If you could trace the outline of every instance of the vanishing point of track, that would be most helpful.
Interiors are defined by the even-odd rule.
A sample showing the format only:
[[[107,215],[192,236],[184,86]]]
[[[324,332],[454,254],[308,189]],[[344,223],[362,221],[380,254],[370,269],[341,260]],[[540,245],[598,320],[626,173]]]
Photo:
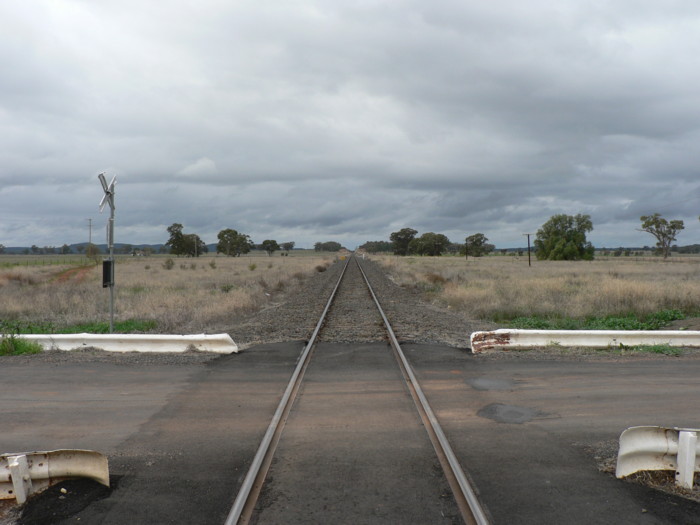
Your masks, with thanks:
[[[451,488],[457,506],[464,522],[470,524],[488,524],[489,520],[467,476],[462,468],[425,396],[370,283],[357,257],[349,257],[310,338],[303,350],[296,367],[257,451],[224,524],[229,525],[249,522],[251,518],[289,414],[293,406],[321,333],[327,320],[329,310],[333,307],[341,285],[350,265],[356,265],[366,286],[365,292],[358,291],[358,286],[353,287],[353,294],[369,294],[382,320],[385,333],[383,337],[387,339],[392,348],[402,375],[432,444],[445,476]],[[372,330],[372,323],[349,319],[348,322],[353,330]]]

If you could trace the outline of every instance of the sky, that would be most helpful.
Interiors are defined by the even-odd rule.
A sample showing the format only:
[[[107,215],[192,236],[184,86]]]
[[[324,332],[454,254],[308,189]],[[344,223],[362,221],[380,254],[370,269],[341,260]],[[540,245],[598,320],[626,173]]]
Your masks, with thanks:
[[[444,234],[456,243],[479,231],[499,248],[526,246],[525,233],[535,233],[553,214],[590,214],[595,229],[587,237],[597,247],[655,245],[651,235],[639,231],[640,216],[655,213],[686,222],[677,240],[680,245],[700,243],[700,3],[695,0],[504,0],[500,1],[448,0],[327,0],[168,0],[4,0],[0,5],[0,244],[7,246],[55,246],[88,241],[90,221],[94,243],[103,243],[109,211],[98,212],[103,192],[97,176],[116,177],[115,243],[166,243],[168,226],[176,222],[213,244],[219,231],[232,227],[260,243],[267,238],[311,248],[315,242],[337,241],[351,249],[369,240],[388,240],[390,233],[405,227]]]

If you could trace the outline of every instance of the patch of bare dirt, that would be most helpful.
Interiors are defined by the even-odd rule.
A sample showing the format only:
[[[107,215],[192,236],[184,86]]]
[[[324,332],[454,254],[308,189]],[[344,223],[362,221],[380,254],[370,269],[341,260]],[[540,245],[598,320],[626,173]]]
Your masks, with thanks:
[[[53,282],[60,283],[66,282],[70,280],[74,280],[79,283],[83,282],[87,276],[96,266],[92,265],[88,266],[84,266],[75,268],[71,268],[60,272],[56,274],[52,277]]]
[[[700,317],[690,317],[685,319],[673,321],[667,326],[663,328],[666,330],[681,330],[700,331]]]

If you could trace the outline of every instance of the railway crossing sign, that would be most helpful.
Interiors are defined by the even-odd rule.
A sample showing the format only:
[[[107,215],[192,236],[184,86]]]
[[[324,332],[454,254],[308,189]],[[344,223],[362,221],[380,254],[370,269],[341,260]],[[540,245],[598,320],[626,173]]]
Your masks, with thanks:
[[[107,227],[107,242],[109,250],[109,258],[103,261],[103,287],[110,287],[110,333],[113,333],[114,315],[114,256],[113,252],[114,244],[114,215],[115,207],[114,198],[115,192],[116,176],[114,176],[108,185],[103,172],[97,175],[105,194],[100,202],[99,209],[101,214],[108,203],[110,207],[110,216]]]

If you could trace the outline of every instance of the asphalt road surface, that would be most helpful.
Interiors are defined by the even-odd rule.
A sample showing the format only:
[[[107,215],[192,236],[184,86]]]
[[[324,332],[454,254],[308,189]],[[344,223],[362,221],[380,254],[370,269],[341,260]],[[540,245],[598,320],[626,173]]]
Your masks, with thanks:
[[[81,447],[107,453],[114,486],[110,495],[69,516],[60,517],[61,499],[53,500],[57,516],[47,523],[69,524],[223,523],[302,348],[300,342],[260,346],[204,363],[127,365],[109,362],[0,360],[0,448],[4,453]],[[700,504],[619,480],[598,470],[592,450],[599,444],[614,441],[626,427],[647,424],[700,428],[700,358],[652,358],[533,360],[510,357],[496,359],[474,356],[453,348],[409,344],[404,348],[456,453],[474,481],[495,524],[579,523],[680,524],[700,523]],[[422,523],[454,520],[451,498],[444,496],[444,483],[408,397],[384,357],[390,351],[383,343],[356,345],[323,343],[317,350],[317,361],[310,366],[303,395],[292,412],[255,518],[260,523]]]

